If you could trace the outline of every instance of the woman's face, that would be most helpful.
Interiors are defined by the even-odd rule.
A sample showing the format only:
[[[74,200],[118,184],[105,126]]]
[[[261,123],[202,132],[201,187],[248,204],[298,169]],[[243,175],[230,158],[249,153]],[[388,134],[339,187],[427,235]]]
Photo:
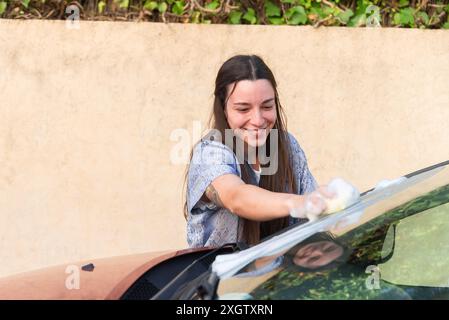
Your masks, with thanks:
[[[229,126],[239,138],[246,142],[250,147],[258,147],[264,145],[270,131],[274,126],[277,118],[274,89],[269,81],[265,79],[257,80],[242,80],[237,83],[235,88],[228,100],[225,108],[225,112]],[[231,92],[235,83],[228,85],[227,92]]]
[[[302,247],[298,250],[293,258],[293,261],[296,265],[310,269],[315,269],[328,264],[338,258],[343,254],[343,248],[335,243],[331,241],[318,241],[320,242],[311,243],[306,245]]]

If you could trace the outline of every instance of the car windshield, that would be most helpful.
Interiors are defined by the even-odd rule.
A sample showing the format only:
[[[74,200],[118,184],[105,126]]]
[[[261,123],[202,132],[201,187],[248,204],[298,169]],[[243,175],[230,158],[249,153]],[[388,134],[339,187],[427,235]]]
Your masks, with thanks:
[[[246,299],[422,299],[449,298],[449,169],[448,164],[399,180],[387,187],[372,190],[362,196],[360,203],[365,205],[357,207],[350,215],[342,216],[327,228],[321,228],[305,239],[301,239],[284,250],[268,255],[262,255],[249,262],[234,275],[221,281],[218,288],[218,296],[223,299],[235,297]]]

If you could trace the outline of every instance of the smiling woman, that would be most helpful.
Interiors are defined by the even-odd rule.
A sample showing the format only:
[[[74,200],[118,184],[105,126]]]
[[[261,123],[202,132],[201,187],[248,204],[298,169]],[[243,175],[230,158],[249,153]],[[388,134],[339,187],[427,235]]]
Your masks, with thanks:
[[[228,85],[227,91],[231,92],[227,101],[228,107],[224,112],[230,127],[239,138],[249,145],[254,148],[264,145],[270,131],[274,127],[277,116],[275,105],[275,93],[269,81],[265,79],[260,79],[256,80],[244,80]],[[252,167],[257,170],[261,164],[257,161]]]
[[[238,55],[227,60],[218,71],[215,84],[215,97],[211,119],[211,130],[192,150],[190,164],[186,173],[187,187],[185,209],[188,242],[191,247],[211,246],[215,247],[232,242],[244,242],[255,245],[260,239],[294,223],[307,221],[296,218],[313,218],[326,210],[326,200],[334,195],[324,187],[318,188],[315,180],[308,167],[305,154],[294,137],[287,132],[285,117],[279,99],[276,82],[272,72],[260,57],[253,55]]]

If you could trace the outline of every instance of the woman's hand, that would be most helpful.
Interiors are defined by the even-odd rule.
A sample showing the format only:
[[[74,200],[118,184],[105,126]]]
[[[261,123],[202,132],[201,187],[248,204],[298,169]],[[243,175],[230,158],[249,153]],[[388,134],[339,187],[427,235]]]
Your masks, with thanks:
[[[315,221],[319,215],[326,211],[327,207],[326,202],[334,197],[336,194],[328,189],[327,186],[320,186],[318,189],[310,193],[303,195],[294,195],[288,205],[290,209],[290,216],[297,218],[307,218],[311,221]]]

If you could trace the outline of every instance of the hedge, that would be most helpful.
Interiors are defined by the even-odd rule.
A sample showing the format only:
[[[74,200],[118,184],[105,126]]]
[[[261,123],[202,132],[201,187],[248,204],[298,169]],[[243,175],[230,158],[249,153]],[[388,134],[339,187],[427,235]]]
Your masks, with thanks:
[[[0,0],[0,17],[11,19],[65,19],[70,18],[84,20],[111,20],[219,24],[252,24],[275,25],[311,25],[315,27],[324,26],[373,27],[394,27],[432,29],[449,29],[449,0],[432,1],[428,0],[396,0],[392,1],[374,0],[84,0],[77,1],[51,0]]]

